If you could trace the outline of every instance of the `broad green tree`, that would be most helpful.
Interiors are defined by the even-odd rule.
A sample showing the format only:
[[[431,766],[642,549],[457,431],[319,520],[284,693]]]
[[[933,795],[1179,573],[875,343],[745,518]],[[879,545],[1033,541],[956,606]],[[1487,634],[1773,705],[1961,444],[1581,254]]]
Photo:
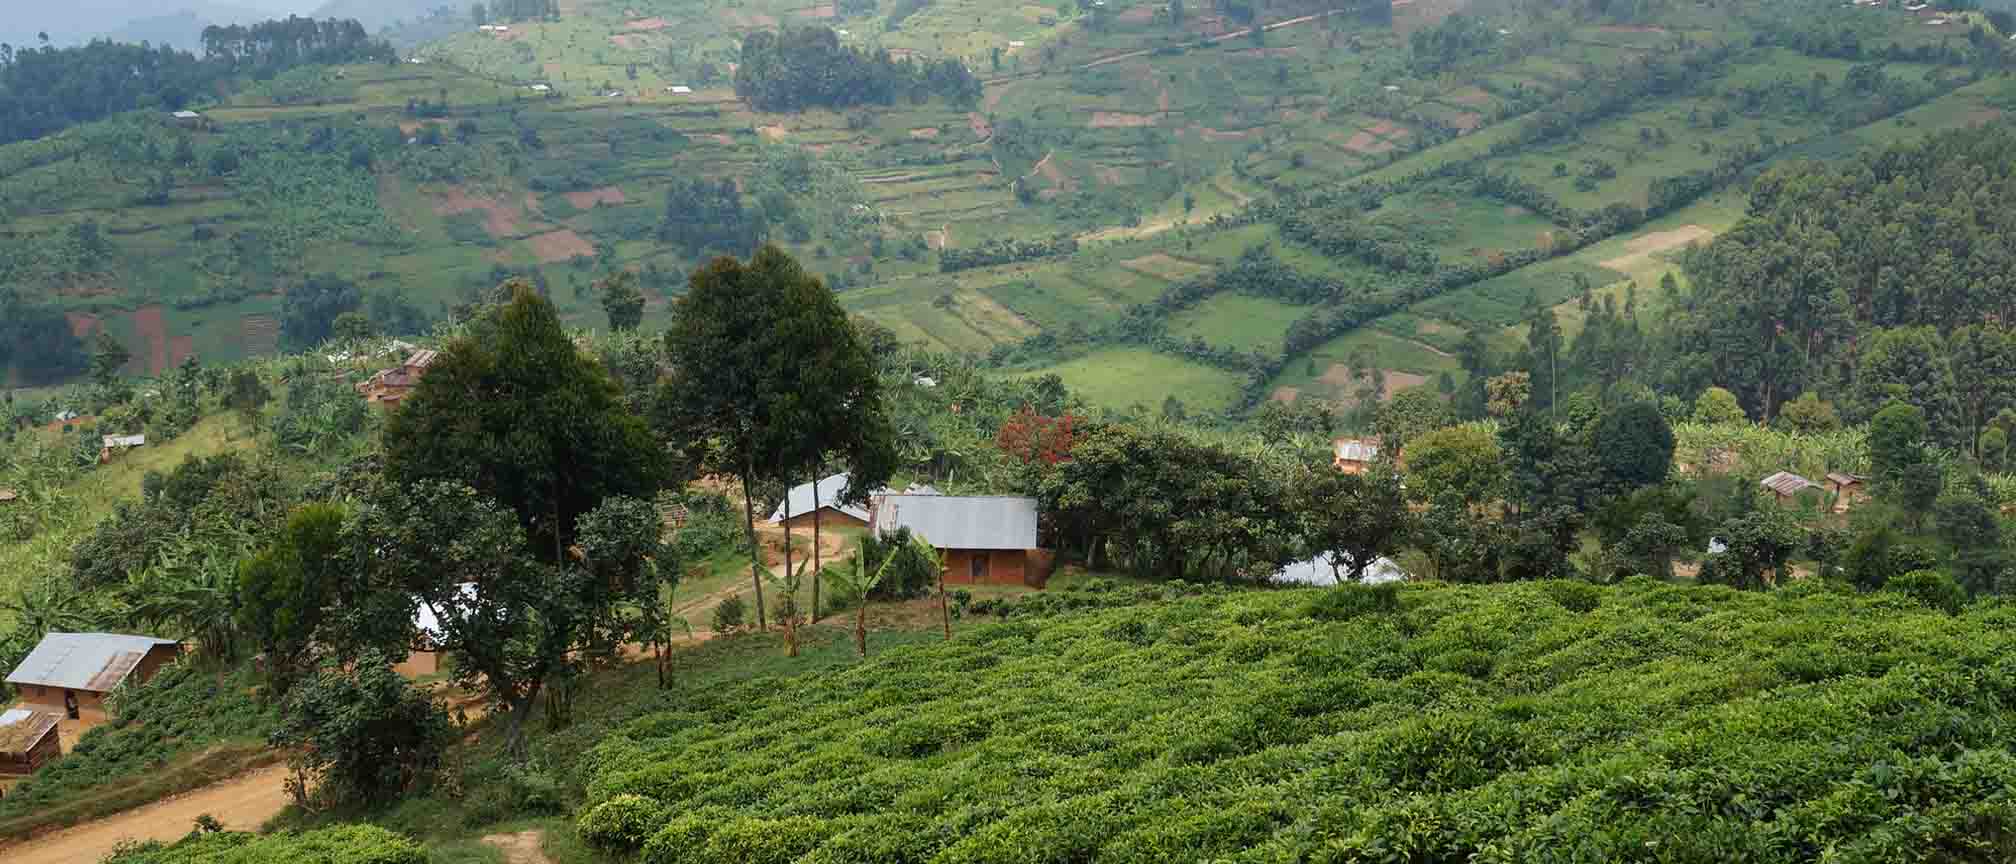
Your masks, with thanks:
[[[1466,424],[1431,431],[1411,441],[1405,452],[1410,497],[1420,501],[1434,501],[1452,493],[1472,507],[1487,503],[1497,497],[1505,475],[1503,456],[1496,437],[1482,424]]]
[[[620,332],[634,330],[640,325],[646,300],[634,272],[623,270],[597,281],[595,285],[600,302],[608,318],[611,330]]]
[[[1656,403],[1648,401],[1629,402],[1605,414],[1597,421],[1594,431],[1594,450],[1602,471],[1602,485],[1610,492],[1622,492],[1662,482],[1670,472],[1676,439]]]
[[[830,290],[781,250],[767,245],[746,263],[723,256],[693,273],[689,292],[676,303],[664,344],[672,375],[660,390],[658,414],[661,431],[690,444],[692,460],[707,470],[737,476],[743,487],[759,628],[767,626],[761,558],[754,529],[754,486],[767,480],[789,485],[815,476],[831,457],[855,473],[848,495],[855,498],[886,481],[896,464],[892,429],[883,415],[875,364]]]
[[[270,544],[242,563],[237,576],[241,594],[240,627],[265,650],[269,672],[285,683],[306,668],[309,651],[324,632],[323,623],[331,607],[341,601],[335,591],[353,571],[354,560],[343,536],[347,513],[340,505],[313,503],[299,506],[288,518]]]
[[[510,507],[557,565],[580,517],[609,497],[619,495],[648,499],[672,480],[669,461],[643,419],[628,411],[620,389],[599,361],[579,350],[562,326],[550,302],[520,282],[503,305],[488,309],[464,336],[449,341],[412,394],[390,416],[384,432],[386,476],[402,485],[431,479],[464,484]]]
[[[1395,551],[1407,532],[1411,520],[1398,471],[1389,461],[1381,461],[1362,473],[1343,473],[1327,465],[1312,466],[1294,480],[1295,513],[1311,548],[1327,554],[1339,571],[1337,583],[1358,582],[1376,560]]]
[[[1728,390],[1720,387],[1710,387],[1702,392],[1697,398],[1692,413],[1693,422],[1711,424],[1742,422],[1748,419],[1735,395]]]

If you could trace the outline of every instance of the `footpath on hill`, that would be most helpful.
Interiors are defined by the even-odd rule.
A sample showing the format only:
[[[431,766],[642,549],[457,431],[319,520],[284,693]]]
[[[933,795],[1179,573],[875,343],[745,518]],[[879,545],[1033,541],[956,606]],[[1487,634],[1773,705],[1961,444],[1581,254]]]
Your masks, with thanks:
[[[291,803],[284,785],[289,772],[283,763],[259,769],[187,793],[10,846],[0,846],[0,860],[10,864],[88,864],[105,858],[122,842],[155,840],[170,842],[190,833],[198,816],[209,815],[231,830],[255,830]]]

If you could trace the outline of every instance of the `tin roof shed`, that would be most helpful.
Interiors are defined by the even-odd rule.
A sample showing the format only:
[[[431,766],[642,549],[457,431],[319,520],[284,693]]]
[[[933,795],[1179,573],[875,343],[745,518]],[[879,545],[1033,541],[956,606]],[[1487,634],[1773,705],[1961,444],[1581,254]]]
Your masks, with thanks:
[[[157,647],[178,645],[174,640],[132,635],[96,633],[49,633],[5,680],[10,685],[32,685],[93,692],[110,692],[126,679],[147,653]]]

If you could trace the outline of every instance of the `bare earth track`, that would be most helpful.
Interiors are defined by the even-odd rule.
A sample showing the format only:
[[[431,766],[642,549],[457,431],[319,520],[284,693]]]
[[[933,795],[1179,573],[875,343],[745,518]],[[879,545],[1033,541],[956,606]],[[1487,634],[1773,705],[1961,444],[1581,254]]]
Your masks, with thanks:
[[[208,814],[233,830],[255,830],[291,803],[283,784],[289,773],[284,765],[271,765],[188,793],[37,838],[18,845],[0,847],[0,859],[9,864],[89,864],[107,856],[124,840],[174,841],[189,833],[198,816]]]

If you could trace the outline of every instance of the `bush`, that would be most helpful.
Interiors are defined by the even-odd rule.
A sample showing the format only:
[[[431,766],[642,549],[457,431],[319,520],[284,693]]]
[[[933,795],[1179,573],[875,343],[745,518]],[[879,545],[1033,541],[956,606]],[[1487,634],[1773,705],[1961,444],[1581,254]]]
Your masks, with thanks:
[[[1307,603],[1304,615],[1319,621],[1347,621],[1360,616],[1396,612],[1400,609],[1398,585],[1392,584],[1368,585],[1347,583],[1324,589]]]
[[[733,633],[745,626],[746,604],[739,594],[728,598],[715,607],[712,619],[712,629],[718,633]]]
[[[642,795],[624,794],[599,804],[585,812],[577,822],[577,830],[584,840],[605,850],[627,852],[639,850],[669,819],[669,814],[662,804]]]
[[[455,734],[445,712],[430,692],[413,685],[391,669],[389,657],[366,655],[353,670],[329,668],[289,691],[284,723],[274,736],[275,743],[292,750],[295,768],[317,775],[316,794],[339,804],[380,804],[400,796],[433,771]]]
[[[285,832],[264,836],[235,832],[197,832],[171,845],[152,842],[121,847],[103,864],[427,864],[429,858],[419,844],[378,827],[366,825],[347,825],[296,834]]]
[[[1940,571],[1920,569],[1909,572],[1888,581],[1883,590],[1909,596],[1923,606],[1952,615],[1958,615],[1968,603],[1968,596],[1953,578]]]

